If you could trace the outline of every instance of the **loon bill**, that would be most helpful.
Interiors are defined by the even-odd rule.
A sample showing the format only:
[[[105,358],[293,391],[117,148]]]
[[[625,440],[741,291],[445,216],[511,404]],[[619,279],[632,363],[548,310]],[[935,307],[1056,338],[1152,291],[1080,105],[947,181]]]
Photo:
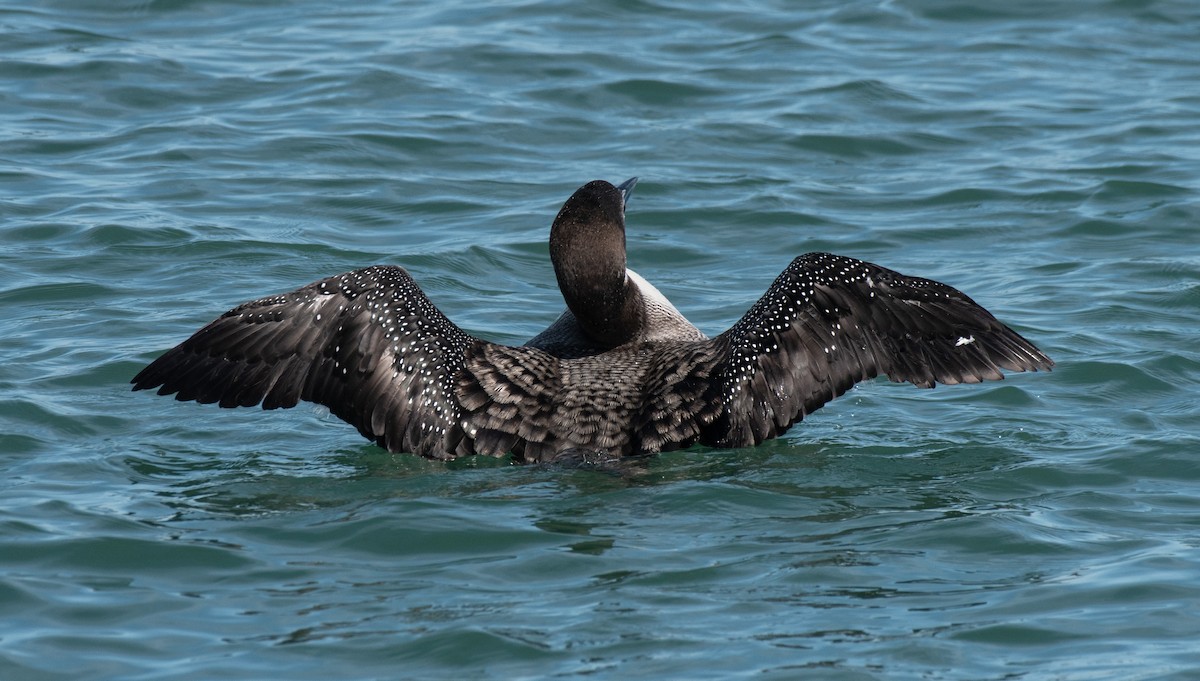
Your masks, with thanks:
[[[226,407],[262,405],[264,409],[293,407],[301,400],[322,404],[385,449],[439,459],[512,453],[517,462],[545,462],[585,452],[605,458],[649,454],[701,444],[717,447],[751,446],[778,435],[855,384],[879,375],[922,387],[1003,379],[1001,371],[1050,370],[1054,361],[961,292],[937,281],[912,277],[863,261],[822,252],[797,256],[735,325],[712,339],[699,332],[653,285],[626,267],[625,205],[637,177],[616,186],[601,180],[586,183],[567,200],[550,227],[550,256],[567,309],[551,326],[521,347],[498,345],[465,333],[432,304],[403,267],[373,266],[318,281],[291,292],[245,303],[227,312],[151,363],[132,379],[134,390],[158,388],[158,394]]]

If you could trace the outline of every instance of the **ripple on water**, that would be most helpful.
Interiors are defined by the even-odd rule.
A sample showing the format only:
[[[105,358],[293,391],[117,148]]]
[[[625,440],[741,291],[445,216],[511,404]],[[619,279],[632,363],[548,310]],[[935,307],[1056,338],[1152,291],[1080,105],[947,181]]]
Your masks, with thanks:
[[[1196,203],[1195,7],[1188,3],[861,3],[779,7],[657,2],[472,4],[113,2],[61,2],[5,10],[4,150],[0,303],[0,678],[378,678],[404,673],[423,678],[588,676],[596,678],[1103,678],[1195,676],[1196,602],[1198,405]],[[587,179],[643,177],[629,210],[630,262],[708,332],[728,328],[796,254],[825,249],[956,285],[1049,351],[1055,371],[933,391],[869,381],[759,448],[695,449],[601,469],[517,468],[490,458],[441,463],[383,452],[322,409],[223,411],[128,391],[128,379],[146,362],[234,304],[378,261],[406,265],[443,311],[473,332],[518,343],[545,327],[563,307],[546,255],[546,230],[562,200]]]

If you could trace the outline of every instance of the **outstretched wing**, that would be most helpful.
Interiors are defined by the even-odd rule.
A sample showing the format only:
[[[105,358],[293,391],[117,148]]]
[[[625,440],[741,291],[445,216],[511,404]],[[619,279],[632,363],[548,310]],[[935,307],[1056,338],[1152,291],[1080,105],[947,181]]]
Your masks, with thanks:
[[[262,405],[264,409],[293,407],[300,399],[328,406],[335,415],[356,426],[362,434],[390,450],[411,452],[442,459],[473,453],[471,440],[462,432],[462,409],[455,395],[457,373],[462,369],[466,348],[479,341],[457,327],[432,304],[402,267],[373,266],[315,282],[292,292],[245,303],[221,316],[147,366],[132,381],[135,390],[157,388],[159,394],[227,407]]]
[[[1001,371],[1050,370],[1052,360],[960,291],[932,280],[910,277],[867,262],[825,253],[812,253],[797,257],[739,322],[713,341],[723,359],[719,375],[713,377],[709,398],[723,406],[722,414],[709,425],[699,441],[716,446],[747,446],[774,436],[859,382],[883,374],[892,380],[932,388],[936,383],[951,384],[1003,379]]]

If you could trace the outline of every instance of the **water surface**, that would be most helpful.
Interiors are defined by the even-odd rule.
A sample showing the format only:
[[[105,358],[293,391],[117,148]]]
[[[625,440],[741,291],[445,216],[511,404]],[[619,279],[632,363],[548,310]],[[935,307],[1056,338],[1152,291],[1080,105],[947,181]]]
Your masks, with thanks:
[[[663,2],[353,3],[145,0],[0,4],[0,679],[496,678],[1187,679],[1200,675],[1200,355],[1199,58],[1195,46],[1200,10],[1191,2],[916,2]],[[734,323],[795,254],[825,249],[949,283],[967,292],[1058,360],[1056,371],[927,392],[882,381],[863,384],[778,439],[753,449],[677,451],[614,470],[515,467],[487,459],[441,464],[379,450],[320,408],[227,411],[127,391],[137,369],[234,304],[372,263],[403,264],[456,323],[488,339],[519,344],[549,324],[562,307],[545,250],[548,226],[561,202],[586,180],[642,177],[629,211],[630,263],[709,334]]]

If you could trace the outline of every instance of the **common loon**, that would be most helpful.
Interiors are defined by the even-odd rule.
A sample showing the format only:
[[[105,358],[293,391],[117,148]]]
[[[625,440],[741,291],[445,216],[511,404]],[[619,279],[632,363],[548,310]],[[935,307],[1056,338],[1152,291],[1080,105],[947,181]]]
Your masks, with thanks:
[[[401,266],[371,266],[235,307],[147,366],[132,379],[134,390],[158,388],[158,394],[226,407],[263,405],[264,410],[295,406],[300,399],[321,404],[384,448],[444,460],[470,455],[513,456],[516,462],[546,462],[578,456],[606,459],[678,449],[698,443],[721,448],[751,446],[778,435],[855,384],[880,375],[922,387],[1003,379],[1001,371],[1050,370],[1054,361],[961,292],[937,281],[912,277],[863,261],[822,252],[797,257],[733,327],[710,340],[694,326],[655,288],[626,266],[625,207],[637,177],[616,186],[599,179],[585,184],[568,199],[551,225],[550,256],[567,309],[550,327],[523,346],[503,346],[471,336],[440,313]]]

